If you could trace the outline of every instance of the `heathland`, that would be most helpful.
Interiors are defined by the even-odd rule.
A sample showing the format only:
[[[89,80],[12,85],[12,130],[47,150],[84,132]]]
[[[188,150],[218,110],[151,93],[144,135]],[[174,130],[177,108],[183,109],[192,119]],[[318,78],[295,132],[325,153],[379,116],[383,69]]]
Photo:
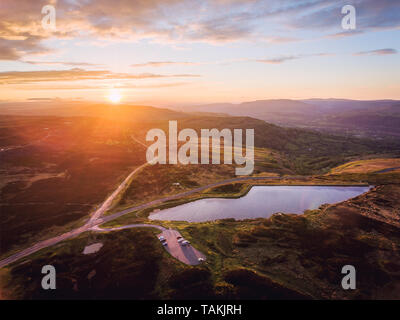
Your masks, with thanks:
[[[245,116],[227,117],[186,113],[147,107],[90,105],[65,109],[57,115],[45,109],[20,115],[2,115],[0,122],[1,139],[0,166],[1,183],[0,224],[0,257],[3,258],[36,242],[75,228],[85,223],[94,210],[133,169],[145,163],[145,133],[151,128],[161,128],[167,131],[168,120],[178,120],[179,128],[255,129],[255,176],[273,176],[277,178],[258,182],[274,184],[355,184],[366,183],[377,186],[369,193],[339,204],[325,206],[301,215],[277,214],[270,218],[243,221],[225,220],[203,223],[155,222],[178,230],[207,256],[207,261],[199,267],[189,267],[173,259],[160,245],[152,229],[135,229],[106,233],[83,233],[78,237],[40,251],[0,270],[2,296],[18,298],[49,298],[40,288],[40,267],[50,261],[56,266],[60,280],[55,298],[215,298],[367,298],[395,298],[400,284],[400,267],[398,263],[400,244],[398,235],[400,180],[399,166],[400,142],[392,137],[366,138],[312,131],[308,129],[283,127]],[[156,165],[146,166],[133,177],[129,185],[116,200],[108,214],[164,197],[178,194],[206,185],[234,177],[234,165]],[[131,213],[109,223],[114,226],[132,223],[147,223],[149,211],[205,197],[240,197],[256,182],[245,181],[212,188],[141,211]],[[343,263],[358,265],[360,273],[359,291],[349,293],[339,289],[340,267]],[[81,253],[86,245],[100,242],[104,244],[100,251],[89,256]]]

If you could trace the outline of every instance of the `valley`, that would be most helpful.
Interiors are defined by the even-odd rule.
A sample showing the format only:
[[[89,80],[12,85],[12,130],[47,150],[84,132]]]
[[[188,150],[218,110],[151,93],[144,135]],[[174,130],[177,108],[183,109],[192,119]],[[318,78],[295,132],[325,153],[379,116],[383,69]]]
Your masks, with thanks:
[[[273,100],[262,100],[247,102],[236,104],[222,103],[196,106],[187,106],[183,109],[187,111],[204,112],[212,112],[222,114],[227,114],[233,116],[248,116],[286,127],[295,127],[315,130],[322,132],[346,136],[350,136],[362,138],[366,137],[378,139],[392,138],[394,140],[400,136],[400,102],[396,100],[383,100],[369,101],[338,99],[314,99],[300,100],[277,99]],[[172,107],[172,109],[181,109]]]
[[[109,297],[132,298],[139,297],[170,299],[188,298],[259,299],[370,299],[378,297],[395,297],[392,287],[398,285],[397,257],[400,246],[396,237],[399,209],[398,199],[400,179],[398,165],[399,146],[389,139],[378,144],[369,139],[347,138],[295,128],[284,128],[247,117],[213,117],[187,114],[178,121],[180,128],[193,128],[196,132],[203,128],[255,128],[255,170],[251,177],[235,177],[235,165],[170,165],[144,165],[146,148],[144,137],[149,128],[167,128],[170,114],[160,109],[160,121],[120,121],[104,117],[14,116],[4,116],[1,120],[3,146],[8,149],[1,154],[2,189],[0,230],[8,230],[1,233],[1,260],[14,254],[15,258],[0,269],[1,295],[18,299],[29,297],[41,299],[51,297],[39,289],[40,281],[27,281],[24,275],[31,274],[30,279],[39,279],[38,269],[42,263],[54,263],[59,271],[61,290],[53,298],[105,298]],[[225,219],[214,221],[190,223],[186,222],[149,220],[149,213],[205,198],[239,198],[247,194],[252,186],[258,185],[283,186],[318,186],[375,185],[370,192],[337,204],[325,205],[301,214],[277,213],[268,218],[255,218],[248,220]],[[156,237],[158,231],[152,225],[176,230],[207,258],[204,263],[196,267],[183,264],[171,256],[162,247]],[[335,290],[336,268],[346,261],[360,265],[366,278],[362,280],[362,290],[349,296]],[[94,254],[82,255],[83,247],[100,242],[104,246]],[[380,274],[381,278],[372,280],[366,275],[370,272]],[[131,263],[136,256],[142,256],[142,263]],[[359,264],[368,255],[368,266]],[[143,256],[142,250],[151,250],[152,254]],[[294,270],[303,270],[301,279]],[[121,248],[117,254],[111,248]],[[142,275],[149,267],[153,271]],[[313,241],[319,237],[327,241]],[[129,270],[129,276],[120,270]],[[17,144],[24,148],[11,148]],[[23,251],[31,246],[36,249]]]

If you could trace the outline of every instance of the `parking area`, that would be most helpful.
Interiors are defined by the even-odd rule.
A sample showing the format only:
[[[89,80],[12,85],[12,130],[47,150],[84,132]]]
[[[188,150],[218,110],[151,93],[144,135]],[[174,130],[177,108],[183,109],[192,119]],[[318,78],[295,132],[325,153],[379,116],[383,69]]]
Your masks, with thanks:
[[[162,241],[167,243],[164,247],[172,256],[184,263],[190,265],[197,265],[205,261],[206,257],[201,252],[194,248],[192,246],[190,243],[185,244],[184,239],[178,231],[170,229],[167,229],[158,235],[158,238],[164,237],[160,239],[166,239]],[[179,240],[183,243],[178,243]],[[183,240],[180,240],[182,238]]]

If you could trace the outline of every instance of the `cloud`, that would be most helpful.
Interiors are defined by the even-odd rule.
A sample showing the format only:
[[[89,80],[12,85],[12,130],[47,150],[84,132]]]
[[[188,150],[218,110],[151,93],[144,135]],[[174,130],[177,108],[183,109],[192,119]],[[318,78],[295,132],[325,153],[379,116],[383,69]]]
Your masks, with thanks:
[[[94,41],[137,41],[143,39],[149,39],[160,42],[184,43],[188,41],[211,42],[219,42],[234,41],[250,37],[254,29],[251,22],[253,14],[245,13],[260,1],[221,0],[211,1],[182,0],[58,0],[0,0],[0,60],[19,60],[27,54],[49,53],[49,49],[42,45],[43,40],[50,39],[84,39]],[[53,32],[44,30],[41,25],[42,16],[40,8],[51,3],[55,5],[57,17],[57,30]]]
[[[301,39],[293,37],[286,37],[280,36],[276,37],[276,36],[274,37],[269,37],[265,38],[266,41],[270,43],[275,44],[287,43],[300,41]]]
[[[216,0],[65,0],[0,0],[0,60],[20,60],[28,54],[40,54],[52,52],[42,44],[48,39],[78,39],[82,41],[109,41],[138,41],[143,39],[172,44],[194,42],[202,42],[216,44],[239,41],[259,41],[265,39],[273,44],[296,41],[296,37],[276,37],[277,30],[291,34],[299,30],[315,30],[321,33],[329,32],[332,38],[358,34],[358,32],[343,33],[340,28],[342,16],[341,7],[348,2],[341,0]],[[357,29],[363,32],[400,27],[400,0],[353,0],[352,4],[357,8]],[[57,15],[57,30],[53,32],[43,30],[41,23],[41,8],[50,3],[55,4]]]
[[[53,85],[49,86],[49,85],[34,84],[32,85],[26,84],[23,89],[46,90],[58,90],[56,91],[63,90],[105,90],[110,89],[110,85],[105,84],[99,85],[80,85],[82,84],[77,85],[73,84],[73,85],[68,84],[60,86],[61,85]],[[149,89],[168,88],[182,86],[190,84],[192,82],[174,82],[172,83],[159,83],[140,85],[132,84],[130,83],[113,85],[113,88],[120,89]]]
[[[0,37],[0,60],[17,60],[21,59],[24,55],[29,54],[44,54],[52,52],[52,50],[47,48],[40,44],[42,38],[36,37],[28,37],[23,40],[15,40],[5,39]]]
[[[315,54],[307,54],[299,55],[283,56],[274,58],[270,58],[253,60],[253,61],[261,63],[274,64],[281,64],[288,61],[305,58],[308,57],[317,57],[330,56],[333,54],[327,53],[319,53]]]
[[[0,39],[0,60],[16,60],[20,58],[20,55],[15,48],[5,45]]]
[[[101,64],[97,64],[82,62],[76,62],[56,61],[38,61],[24,60],[19,61],[21,62],[33,65],[46,65],[50,66],[55,65],[62,65],[80,67],[96,67],[105,66]]]
[[[28,98],[27,101],[52,101],[55,99],[53,98]]]
[[[346,31],[334,33],[335,34],[330,34],[325,37],[327,38],[341,38],[358,35],[366,33],[364,31],[358,30],[346,30]]]
[[[150,61],[148,62],[136,64],[132,64],[131,67],[159,67],[175,65],[198,65],[198,63],[190,62],[183,62],[165,61]]]
[[[114,86],[114,88],[123,89],[151,89],[168,88],[182,86],[190,84],[190,82],[176,82],[172,83],[159,83],[142,85],[130,84],[126,84],[118,85]]]
[[[49,36],[45,30],[41,27],[41,9],[43,6],[53,2],[52,0],[34,0],[36,1],[22,0],[17,1],[9,0],[2,0],[0,3],[0,60],[17,60],[27,54],[39,54],[48,53],[51,51],[40,43]]]
[[[285,57],[272,58],[268,59],[264,59],[254,60],[257,62],[271,64],[279,64],[283,63],[287,61],[298,59],[301,57],[297,56],[283,56]]]
[[[57,32],[46,32],[41,25],[41,7],[48,4],[49,0],[17,0],[2,0],[0,6],[0,39],[12,39],[17,42],[4,44],[1,51],[3,59],[15,60],[28,53],[35,52],[41,52],[45,49],[40,44],[42,40],[50,38],[89,38],[93,40],[98,39],[110,41],[134,41],[142,39],[149,39],[162,42],[179,43],[195,42],[222,43],[244,40],[260,40],[260,33],[258,27],[269,17],[290,14],[315,6],[315,0],[311,4],[304,0],[289,1],[270,0],[267,6],[264,0],[222,0],[208,1],[186,0],[74,0],[62,0],[54,1],[57,14]],[[293,40],[288,37],[279,38],[272,34],[263,36],[271,38],[271,43],[279,43]],[[13,51],[12,48],[28,46],[27,50]]]
[[[357,24],[357,31],[353,32],[338,32],[333,35],[356,35],[360,33],[358,31],[365,32],[390,29],[395,29],[400,27],[400,1],[396,0],[354,0],[349,3],[343,0],[337,1],[314,1],[319,4],[312,10],[308,10],[295,16],[288,24],[292,27],[298,29],[328,30],[332,30],[341,28],[341,21],[344,16],[341,12],[341,8],[346,4],[350,4],[354,6],[356,10]]]
[[[85,70],[83,69],[75,68],[68,70],[30,71],[20,71],[0,72],[0,84],[19,84],[43,82],[66,81],[89,80],[123,80],[142,79],[161,78],[200,77],[199,75],[187,74],[180,74],[166,75],[147,73],[136,74],[118,73],[102,70]]]
[[[384,48],[386,49],[381,49],[365,51],[355,53],[353,54],[359,56],[366,55],[387,55],[396,54],[399,52],[395,49],[389,48]]]

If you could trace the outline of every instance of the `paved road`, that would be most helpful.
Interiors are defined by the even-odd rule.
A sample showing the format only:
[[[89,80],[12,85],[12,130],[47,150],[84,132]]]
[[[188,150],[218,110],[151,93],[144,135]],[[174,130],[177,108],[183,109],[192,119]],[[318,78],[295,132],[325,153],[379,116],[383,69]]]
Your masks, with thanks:
[[[159,231],[163,231],[167,230],[167,229],[159,225],[147,224],[129,224],[131,225],[119,226],[121,227],[105,228],[101,228],[97,225],[91,228],[92,231],[102,232],[115,231],[127,229],[132,228],[138,228],[142,227],[155,228],[161,230]]]
[[[137,168],[131,172],[128,176],[108,198],[104,202],[91,216],[89,220],[82,226],[69,232],[63,234],[37,243],[31,247],[14,254],[7,258],[0,261],[0,268],[1,268],[22,258],[30,255],[42,249],[49,247],[58,243],[76,236],[84,232],[89,230],[98,224],[96,223],[101,215],[109,209],[113,201],[122,189],[123,190],[126,185],[133,175],[139,171],[143,167],[148,164],[146,163]]]
[[[93,225],[94,225],[94,222],[100,218],[111,206],[112,203],[117,196],[126,186],[134,175],[140,170],[149,164],[145,163],[133,170],[127,177],[117,188],[103,203],[91,216],[89,222],[86,224]]]
[[[166,197],[156,200],[134,207],[124,210],[108,216],[101,216],[109,207],[113,200],[124,187],[131,177],[144,166],[148,164],[146,163],[136,169],[126,178],[112,195],[106,199],[106,201],[94,212],[89,220],[85,225],[66,233],[44,241],[39,242],[33,246],[17,253],[7,258],[0,261],[0,268],[1,268],[22,258],[30,255],[42,249],[49,247],[58,243],[76,236],[86,231],[92,230],[96,230],[96,227],[102,224],[113,220],[119,217],[129,213],[156,205],[171,200],[176,199],[202,191],[212,187],[218,186],[234,182],[243,181],[249,181],[271,179],[276,179],[280,177],[241,177],[229,179],[211,184],[172,196]]]
[[[84,232],[89,231],[110,231],[138,227],[148,227],[160,229],[166,238],[170,239],[170,243],[167,249],[173,256],[182,261],[189,264],[197,264],[199,257],[206,258],[198,251],[190,246],[181,248],[177,241],[173,242],[173,237],[176,237],[178,232],[175,230],[169,230],[157,225],[136,224],[113,228],[100,228],[99,225],[111,221],[129,213],[146,208],[172,200],[180,198],[200,192],[210,188],[219,186],[235,182],[248,181],[260,181],[270,179],[297,179],[297,176],[285,177],[274,176],[264,177],[241,177],[233,178],[214,183],[175,195],[162,198],[147,203],[123,210],[108,216],[103,216],[105,212],[109,209],[113,201],[116,197],[126,186],[129,181],[139,170],[148,165],[146,162],[131,172],[128,176],[91,216],[86,224],[78,228],[63,234],[37,243],[31,247],[14,254],[0,261],[0,268],[17,261],[22,258],[30,255],[40,250],[54,245],[62,241],[75,237]],[[147,146],[132,136],[132,139],[147,148]]]
[[[30,255],[40,250],[54,245],[60,242],[76,236],[88,230],[87,224],[86,225],[56,237],[51,238],[37,243],[33,246],[10,256],[0,261],[0,268],[17,261],[22,258]]]
[[[108,216],[104,216],[99,219],[95,222],[97,225],[105,223],[120,217],[126,214],[151,207],[155,205],[158,205],[168,201],[174,200],[203,191],[210,188],[219,186],[235,182],[246,181],[258,181],[274,179],[282,179],[278,176],[271,176],[269,177],[241,177],[229,179],[214,183],[208,185],[193,189],[189,191],[166,197],[151,201],[147,203],[126,209],[113,214]],[[285,177],[285,179],[295,179],[298,177]]]

